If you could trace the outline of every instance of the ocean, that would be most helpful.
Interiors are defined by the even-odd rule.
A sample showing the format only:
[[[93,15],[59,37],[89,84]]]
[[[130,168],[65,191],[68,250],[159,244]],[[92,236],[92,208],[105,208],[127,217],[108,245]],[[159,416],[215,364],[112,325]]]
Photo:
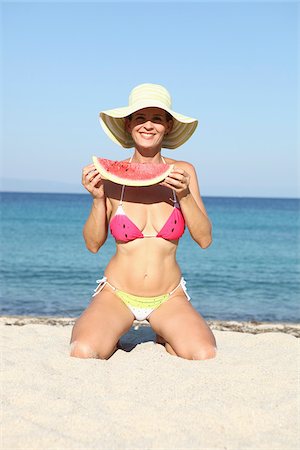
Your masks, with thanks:
[[[204,202],[213,226],[213,244],[207,249],[203,250],[194,242],[186,231],[180,242],[178,250],[178,260],[195,308],[208,320],[264,321],[269,322],[300,322],[300,267],[299,263],[300,247],[300,199],[204,197]],[[82,229],[90,209],[91,196],[84,194],[11,193],[7,192],[1,194],[1,315],[54,316],[77,317],[89,303],[92,292],[96,285],[95,280],[102,277],[106,264],[115,251],[114,239],[110,236],[97,255],[90,253],[85,247],[82,235]]]

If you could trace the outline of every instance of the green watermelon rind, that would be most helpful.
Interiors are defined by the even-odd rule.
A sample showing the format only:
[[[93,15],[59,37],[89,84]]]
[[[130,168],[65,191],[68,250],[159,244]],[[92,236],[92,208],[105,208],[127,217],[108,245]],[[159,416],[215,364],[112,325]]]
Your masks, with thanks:
[[[151,164],[131,163],[124,161],[114,161],[106,159],[93,156],[92,159],[95,166],[102,178],[113,182],[117,184],[129,186],[148,186],[153,185],[159,183],[165,179],[170,173],[173,169],[174,165],[164,164]],[[140,175],[141,170],[145,170],[145,168],[151,168],[152,173],[156,167],[160,172],[165,166],[165,170],[158,175],[154,177],[141,179],[141,178],[135,179],[127,177],[128,178],[122,177],[118,175],[109,171],[101,164],[101,160],[107,163],[111,163],[111,170],[113,170],[113,167],[117,167],[118,171],[122,171],[122,167],[130,166],[131,171],[135,172]]]

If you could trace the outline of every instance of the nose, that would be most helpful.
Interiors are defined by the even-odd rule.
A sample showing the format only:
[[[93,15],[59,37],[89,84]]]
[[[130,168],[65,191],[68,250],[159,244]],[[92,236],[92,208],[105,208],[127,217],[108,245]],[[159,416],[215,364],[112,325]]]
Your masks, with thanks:
[[[153,124],[152,124],[151,120],[146,121],[143,125],[145,129],[146,128],[148,130],[153,128]]]

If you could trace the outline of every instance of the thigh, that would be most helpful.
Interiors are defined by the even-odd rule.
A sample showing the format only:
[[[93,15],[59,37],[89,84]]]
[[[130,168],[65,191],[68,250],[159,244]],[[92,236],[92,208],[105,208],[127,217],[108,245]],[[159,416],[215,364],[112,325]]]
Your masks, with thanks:
[[[97,353],[105,353],[107,349],[113,348],[116,344],[120,337],[130,329],[134,321],[134,317],[131,311],[124,304],[111,290],[107,285],[99,294],[94,297],[89,305],[77,320],[72,330],[71,343],[78,341],[89,346]]]
[[[214,335],[203,317],[198,313],[187,299],[182,291],[176,295],[171,297],[168,301],[163,304],[149,316],[148,320],[153,330],[165,340],[170,345],[177,355],[189,359],[206,359],[215,356],[216,343]]]

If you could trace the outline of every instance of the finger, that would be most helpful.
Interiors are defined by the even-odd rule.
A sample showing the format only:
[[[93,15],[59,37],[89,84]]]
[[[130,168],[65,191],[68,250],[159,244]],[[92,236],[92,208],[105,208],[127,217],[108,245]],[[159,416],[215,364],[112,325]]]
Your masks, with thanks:
[[[167,178],[179,180],[181,181],[185,179],[186,178],[183,174],[179,173],[173,173],[173,172],[169,174],[168,177],[165,178]]]
[[[90,170],[87,172],[87,175],[92,175],[90,174],[94,175],[100,173],[94,168]]]
[[[83,179],[87,182],[89,182],[96,174],[96,172],[87,172],[89,173],[84,173],[82,176]]]
[[[173,177],[168,176],[165,180],[166,182],[170,184],[181,185],[186,184],[186,180],[187,181],[184,177],[181,176]]]
[[[89,182],[92,182],[96,175],[97,175],[99,174],[93,173],[92,174],[90,173],[88,174],[86,175],[88,176],[86,176]]]
[[[90,182],[90,183],[94,188],[98,182],[101,181],[101,175],[99,174],[95,176]]]
[[[90,170],[94,168],[95,168],[94,164],[92,163],[84,167],[83,168],[83,172],[89,171]]]
[[[167,185],[167,187],[176,191],[176,192],[180,192],[185,190],[188,189],[188,183],[186,182],[181,182],[177,180],[169,180],[171,181],[166,181]]]
[[[84,176],[85,175],[86,175],[90,173],[91,172],[96,171],[96,169],[94,165],[95,164],[91,164],[88,166],[84,167],[82,172]]]
[[[88,183],[89,183],[98,175],[100,174],[98,172],[93,170],[94,171],[91,171],[85,175],[85,177]]]
[[[183,169],[175,167],[174,166],[171,173],[175,172],[177,173],[184,174],[185,172]]]
[[[90,186],[88,185],[92,182],[96,175],[100,175],[98,174],[96,174],[96,172],[92,175],[86,174],[82,176],[82,183],[85,187]]]
[[[164,185],[170,189],[177,191],[185,189],[185,186],[181,184],[179,182],[175,183],[167,183]]]

